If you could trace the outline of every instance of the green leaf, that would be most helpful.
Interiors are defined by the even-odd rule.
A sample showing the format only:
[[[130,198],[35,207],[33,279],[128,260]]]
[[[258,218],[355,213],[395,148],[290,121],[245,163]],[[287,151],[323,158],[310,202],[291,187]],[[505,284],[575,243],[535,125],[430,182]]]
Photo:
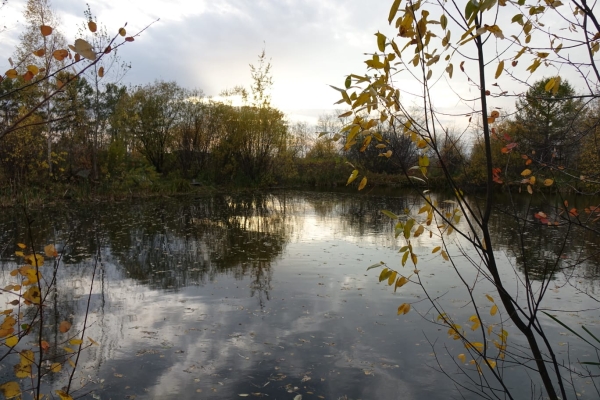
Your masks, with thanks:
[[[381,273],[379,277],[379,282],[381,282],[384,280],[388,279],[388,278],[392,273],[394,271],[392,271],[387,268],[385,268]]]
[[[521,13],[514,15],[511,21],[513,23],[518,22],[519,24],[523,24],[523,14],[519,14]]]
[[[345,80],[345,88],[348,89],[351,87],[351,78],[352,77],[348,76],[347,77]]]
[[[390,10],[388,20],[389,24],[391,24],[395,17],[399,9],[401,2],[401,0],[394,0],[394,2]]]
[[[379,51],[384,52],[385,50],[385,46],[386,36],[378,32],[378,33],[375,34],[377,38],[377,43]]]
[[[444,13],[440,18],[440,22],[442,29],[446,30],[448,20]]]
[[[404,227],[403,234],[404,232],[404,236],[407,240],[410,238],[410,234],[411,230],[415,223],[415,219],[411,219],[407,221]]]
[[[472,0],[469,0],[465,8],[465,18],[468,22],[475,15],[478,10],[478,7],[473,3],[476,3]]]
[[[495,75],[495,79],[498,79],[502,73],[504,69],[504,60],[500,62],[497,68]]]
[[[367,268],[367,271],[381,266],[381,265],[385,265],[386,264],[382,261],[379,261],[381,262],[372,265]]]
[[[387,210],[381,210],[381,214],[382,213],[388,217],[394,220],[397,220],[399,217],[395,214]]]

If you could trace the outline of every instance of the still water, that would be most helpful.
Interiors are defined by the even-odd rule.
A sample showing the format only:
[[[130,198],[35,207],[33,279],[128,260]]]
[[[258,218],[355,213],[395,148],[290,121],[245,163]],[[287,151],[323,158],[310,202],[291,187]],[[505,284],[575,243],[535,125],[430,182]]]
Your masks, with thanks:
[[[90,312],[86,334],[100,344],[85,350],[76,378],[77,396],[100,399],[231,399],[235,398],[308,399],[443,399],[476,396],[458,387],[438,369],[442,368],[457,380],[466,379],[457,373],[456,354],[465,352],[461,344],[448,337],[446,329],[431,322],[435,317],[419,286],[409,284],[396,291],[378,280],[380,269],[366,269],[381,260],[402,271],[398,251],[405,243],[394,238],[393,225],[379,210],[399,211],[420,205],[418,197],[406,194],[371,195],[301,192],[278,192],[270,194],[223,195],[195,198],[172,198],[116,204],[50,208],[31,213],[33,241],[40,246],[52,242],[65,254],[58,275],[58,285],[51,307],[57,319],[67,319],[81,329],[90,292]],[[549,287],[548,310],[567,310],[559,318],[577,327],[581,324],[598,333],[600,314],[595,298],[598,287],[597,239],[577,236],[569,248],[586,261],[569,273],[575,284],[567,286],[559,275]],[[469,300],[448,263],[430,252],[437,243],[425,237],[412,243],[420,254],[420,275],[431,294],[442,298],[446,312],[465,320],[469,319]],[[17,242],[30,242],[22,213],[6,212],[0,216],[1,284],[4,288],[17,261],[13,254]],[[493,220],[500,262],[507,280],[519,277],[519,261],[509,250],[516,245],[512,225],[500,214]],[[565,359],[596,361],[598,357],[569,332],[548,320],[550,339]],[[557,250],[558,231],[525,246],[534,269]],[[529,399],[530,382],[523,368],[508,367],[505,373],[512,387],[523,387]],[[593,379],[576,379],[579,398],[597,398]],[[12,367],[8,362],[0,366],[0,383],[11,379]],[[398,316],[397,307],[404,302],[414,303],[412,312]],[[47,341],[59,343],[61,334],[47,327]],[[522,343],[513,326],[505,324],[516,347]],[[93,286],[91,280],[97,253],[99,261]],[[61,388],[59,377],[46,385]]]

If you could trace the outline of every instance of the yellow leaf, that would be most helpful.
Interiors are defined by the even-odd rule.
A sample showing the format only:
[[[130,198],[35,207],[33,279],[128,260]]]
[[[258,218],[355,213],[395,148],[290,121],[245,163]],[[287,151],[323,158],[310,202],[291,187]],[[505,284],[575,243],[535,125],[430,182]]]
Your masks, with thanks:
[[[30,364],[26,365],[20,364],[18,364],[14,366],[14,372],[16,377],[20,379],[26,378],[31,376],[32,370],[32,368]]]
[[[57,393],[60,399],[61,400],[73,400],[73,398],[67,393],[61,390],[56,390],[55,392]]]
[[[466,357],[464,353],[463,355],[462,353],[457,356],[459,360],[463,363],[467,362],[466,361]]]
[[[408,283],[408,279],[402,276],[403,277],[398,278],[397,282],[396,280],[395,289],[394,289],[396,292],[396,289],[403,286],[407,283]]]
[[[486,361],[487,361],[489,367],[493,369],[494,368],[496,367],[496,362],[492,360],[487,359]]]
[[[23,294],[23,298],[31,303],[36,304],[40,304],[41,298],[40,289],[36,286],[32,286]]]
[[[532,185],[527,185],[527,190],[529,194],[533,194],[533,190],[531,186]]]
[[[58,254],[53,244],[50,244],[44,247],[44,249],[45,254],[49,257],[54,257],[58,256]]]
[[[410,304],[406,303],[404,303],[398,307],[398,310],[397,315],[406,314],[410,311]]]
[[[40,57],[44,56],[46,54],[46,50],[43,48],[37,50],[32,52],[35,56]]]
[[[68,347],[63,347],[63,350],[66,350],[64,351],[68,353],[72,353],[74,352],[73,349],[72,349]]]
[[[72,339],[68,342],[72,345],[79,345],[83,343],[84,342],[80,339]]]
[[[498,309],[497,305],[495,305],[491,308],[490,313],[490,315],[494,316],[497,313]]]
[[[89,341],[90,341],[92,345],[94,345],[98,346],[100,344],[94,340],[90,337],[89,336],[87,337]]]
[[[415,237],[417,237],[421,235],[424,231],[424,227],[421,225],[419,225],[419,226],[415,231],[413,235]]]
[[[30,365],[34,362],[35,358],[33,351],[29,350],[24,350],[19,353],[20,355],[20,364],[23,365]]]
[[[33,65],[29,65],[28,67],[27,65],[27,70],[33,74],[33,75],[37,75],[39,72],[39,68],[37,66]]]
[[[50,368],[51,372],[56,373],[60,372],[62,369],[62,365],[59,363],[53,363]]]
[[[486,294],[486,298],[491,302],[494,303],[494,299],[488,294]]]
[[[504,69],[504,61],[501,61],[498,66],[495,75],[495,79],[498,79],[502,73]]]
[[[405,266],[406,263],[409,255],[409,251],[407,251],[403,254],[402,261],[402,266]]]
[[[441,254],[445,261],[449,261],[449,257],[447,253],[445,252],[447,251],[442,250]]]
[[[125,35],[126,37],[126,32],[125,28],[120,28],[119,30],[119,34],[124,37]]]
[[[19,341],[19,339],[18,337],[13,335],[13,336],[8,337],[5,342],[6,345],[10,347],[13,347],[17,345]]]
[[[547,92],[553,89],[554,86],[556,82],[555,78],[552,78],[546,83],[545,87],[545,91]]]
[[[522,171],[521,174],[523,176],[527,176],[531,174],[533,172],[529,169],[526,169]]]
[[[395,17],[396,14],[400,6],[401,0],[394,0],[393,4],[390,10],[388,18],[388,22],[391,24],[391,23]]]
[[[10,315],[9,315],[7,316],[6,316],[3,322],[0,326],[1,329],[8,329],[12,327],[16,324],[16,321],[14,317]]]
[[[392,271],[388,278],[388,285],[391,286],[395,281],[397,276],[397,272],[396,271]]]
[[[381,282],[387,278],[391,272],[390,271],[388,268],[384,268],[380,274],[379,278],[379,282]]]
[[[88,27],[91,32],[93,33],[97,31],[97,26],[95,22],[93,21],[89,21],[88,23]]]
[[[22,249],[25,249],[27,246],[25,244],[21,243],[17,243],[17,246]]]
[[[0,390],[6,399],[12,399],[20,396],[21,394],[21,390],[18,383],[14,381],[10,381],[12,382],[7,382],[1,385],[0,386]]]
[[[354,181],[357,177],[359,173],[359,171],[355,169],[356,170],[353,170],[348,180],[346,185],[348,185]]]
[[[435,253],[441,249],[441,248],[442,247],[438,246],[436,247],[432,250],[432,254]]]
[[[544,181],[544,185],[546,186],[550,186],[555,182],[551,179],[547,179],[545,180]]]
[[[51,32],[53,31],[52,27],[45,25],[41,25],[40,28],[41,34],[44,36],[48,36],[53,33]]]
[[[385,44],[386,36],[378,32],[378,33],[375,34],[377,38],[377,43],[379,51],[384,52],[385,50]]]
[[[483,343],[477,342],[468,342],[464,344],[466,349],[472,348],[477,350],[481,352],[482,351],[484,347]]]
[[[364,189],[365,185],[366,187],[367,182],[367,178],[365,177],[364,176],[360,183],[358,187],[358,189],[359,191],[363,189]]]

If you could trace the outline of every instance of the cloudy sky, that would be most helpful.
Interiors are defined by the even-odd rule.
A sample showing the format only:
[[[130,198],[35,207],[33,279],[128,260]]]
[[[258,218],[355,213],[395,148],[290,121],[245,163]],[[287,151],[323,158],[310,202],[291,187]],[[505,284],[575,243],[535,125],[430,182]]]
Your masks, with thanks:
[[[125,78],[126,83],[143,84],[159,79],[178,82],[181,86],[202,89],[206,95],[217,95],[224,89],[239,85],[249,86],[251,82],[249,64],[256,63],[258,54],[265,48],[267,56],[271,60],[274,85],[272,92],[273,103],[295,119],[312,118],[333,108],[339,97],[327,84],[342,86],[346,74],[364,72],[364,53],[375,48],[375,32],[386,27],[390,1],[334,0],[130,0],[110,1],[88,0],[92,11],[100,24],[104,24],[110,32],[116,32],[126,21],[128,34],[138,31],[160,18],[138,38],[121,51],[122,60],[132,63],[132,68]],[[7,59],[18,43],[18,35],[24,28],[22,13],[26,0],[9,0],[2,10],[1,24],[6,26],[0,45],[0,67],[8,66]],[[77,35],[77,28],[82,24],[86,0],[52,0],[51,4],[63,22],[61,29],[71,42]]]
[[[394,34],[386,22],[392,0],[205,0],[87,0],[99,24],[105,26],[112,35],[127,22],[127,31],[130,36],[150,25],[133,43],[129,43],[120,50],[120,57],[133,66],[122,82],[135,85],[149,83],[155,80],[175,81],[183,87],[201,89],[207,96],[216,96],[223,90],[238,85],[249,87],[251,83],[249,63],[255,64],[263,48],[271,61],[273,78],[272,103],[286,113],[291,121],[302,120],[315,123],[318,115],[334,111],[339,94],[327,85],[342,86],[347,73],[365,73],[365,53],[377,50],[375,32],[380,31],[393,38]],[[523,91],[523,81],[532,82],[545,76],[557,74],[567,75],[575,87],[584,86],[565,70],[546,66],[532,75],[525,70],[533,57],[524,56],[516,67],[509,67],[510,61],[520,48],[507,39],[489,47],[495,54],[486,54],[486,59],[491,60],[486,71],[490,82],[500,59],[506,59],[507,69],[515,77],[492,88],[492,93],[506,91],[506,95],[496,96],[493,106],[505,109],[514,109],[515,96]],[[460,125],[469,111],[469,98],[475,105],[479,90],[466,75],[456,72],[451,84],[440,62],[434,80],[436,86],[435,107]],[[27,0],[10,0],[0,11],[0,26],[7,26],[0,34],[0,68],[9,68],[8,57],[13,54],[25,25],[22,14]],[[84,22],[85,0],[49,0],[62,22],[61,30],[71,44],[78,36],[78,30]],[[507,37],[512,33],[523,38],[520,26],[509,22],[517,10],[513,7],[501,7],[497,19]],[[545,16],[549,33],[565,34],[565,21],[553,14]],[[404,93],[419,93],[421,88],[418,82],[407,74],[405,80],[395,82]],[[477,77],[476,71],[466,63],[467,74]],[[538,40],[548,41],[548,37],[534,37],[530,46]],[[581,51],[574,51],[570,58],[577,57]],[[564,11],[571,16],[567,6],[563,6]],[[457,67],[461,59],[453,59]]]

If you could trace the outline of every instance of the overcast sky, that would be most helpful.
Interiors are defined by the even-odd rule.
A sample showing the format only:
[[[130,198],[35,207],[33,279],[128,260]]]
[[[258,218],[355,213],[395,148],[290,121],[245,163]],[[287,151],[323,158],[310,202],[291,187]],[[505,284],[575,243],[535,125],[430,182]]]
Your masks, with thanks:
[[[249,87],[251,82],[249,64],[256,64],[259,53],[265,48],[267,56],[271,61],[274,84],[272,95],[274,105],[289,114],[292,119],[312,118],[333,108],[340,95],[327,85],[342,86],[346,74],[364,72],[364,53],[374,49],[376,41],[374,32],[385,27],[390,4],[389,0],[362,1],[358,0],[130,0],[107,1],[88,0],[93,14],[111,33],[127,22],[128,35],[161,18],[133,42],[121,50],[121,57],[133,66],[124,81],[133,84],[144,84],[159,79],[178,82],[181,86],[201,89],[205,94],[214,96],[223,90],[240,84]],[[2,10],[2,25],[6,26],[0,45],[1,65],[8,67],[7,57],[12,54],[24,27],[22,13],[26,0],[10,0]],[[83,20],[86,1],[74,0],[53,0],[51,4],[62,20],[62,30],[71,43],[76,36],[78,27]]]
[[[340,95],[327,85],[342,86],[347,73],[365,73],[365,53],[376,51],[375,31],[382,31],[392,38],[394,34],[386,22],[392,0],[249,0],[87,0],[99,24],[105,26],[112,35],[126,22],[128,34],[133,34],[151,24],[135,41],[124,46],[120,52],[121,59],[133,66],[123,82],[127,84],[146,84],[156,80],[175,81],[183,87],[202,90],[207,96],[216,96],[223,90],[238,85],[249,87],[251,83],[249,63],[256,64],[259,53],[264,49],[272,64],[273,79],[272,104],[285,112],[291,121],[300,120],[315,122],[318,115],[332,111]],[[468,104],[460,99],[477,98],[478,88],[456,69],[451,87],[441,62],[434,80],[439,90],[435,96],[435,107],[443,112],[468,112]],[[7,27],[0,35],[0,68],[9,68],[8,59],[18,44],[18,37],[24,28],[22,13],[27,0],[10,0],[1,10],[0,23]],[[53,0],[52,5],[62,22],[61,30],[71,44],[78,36],[77,31],[84,21],[85,0]],[[510,59],[521,47],[515,46],[504,53],[503,46],[510,47],[510,40],[498,42],[498,48],[489,47],[508,60],[507,68],[520,79],[527,79],[531,82],[544,76],[566,72],[541,67],[533,77],[525,70],[529,62],[524,55],[517,67],[509,67]],[[509,7],[500,7],[499,20],[507,37],[511,28],[517,36],[521,27],[509,22],[516,9]],[[408,76],[407,80],[395,82],[404,93],[421,91],[418,82]],[[509,81],[491,89],[498,92],[521,93],[524,86]],[[514,106],[515,97],[495,98],[492,105],[506,109]],[[548,29],[562,34],[564,22],[550,14]],[[492,59],[486,73],[493,76],[498,60]],[[455,68],[462,61],[457,58]],[[567,77],[576,85],[575,78]]]

